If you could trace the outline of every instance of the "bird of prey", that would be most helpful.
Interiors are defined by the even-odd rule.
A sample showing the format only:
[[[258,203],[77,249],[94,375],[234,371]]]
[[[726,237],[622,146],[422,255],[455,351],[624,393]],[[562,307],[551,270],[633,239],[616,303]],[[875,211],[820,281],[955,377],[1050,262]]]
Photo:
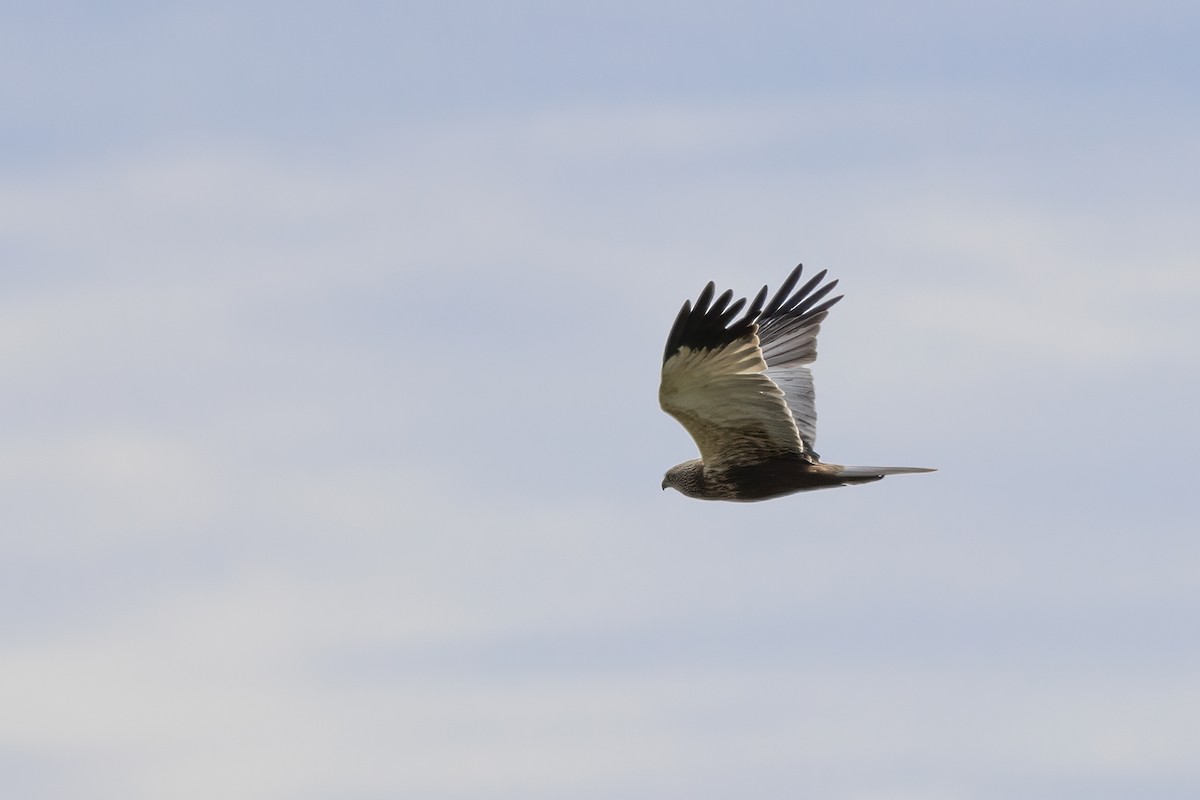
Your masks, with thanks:
[[[661,488],[673,487],[688,497],[711,500],[760,501],[801,491],[872,482],[893,474],[931,472],[928,468],[848,466],[822,463],[814,449],[816,418],[812,377],[807,365],[815,361],[817,333],[829,310],[842,296],[825,299],[837,284],[836,280],[820,285],[827,273],[822,270],[797,290],[802,264],[792,271],[768,304],[765,285],[739,318],[747,298],[732,302],[732,289],[715,298],[715,285],[710,281],[694,302],[684,302],[666,342],[659,395],[661,408],[680,422],[696,442],[701,457],[680,463],[666,472]]]

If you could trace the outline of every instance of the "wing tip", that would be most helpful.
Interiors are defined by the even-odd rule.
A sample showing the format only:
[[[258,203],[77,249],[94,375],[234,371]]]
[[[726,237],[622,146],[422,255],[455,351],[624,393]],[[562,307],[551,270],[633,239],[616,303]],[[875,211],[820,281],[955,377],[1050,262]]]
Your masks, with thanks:
[[[746,297],[733,301],[733,290],[727,290],[718,296],[715,281],[708,281],[694,302],[685,302],[670,331],[664,350],[664,363],[684,347],[696,349],[715,349],[731,343],[751,333],[758,322],[772,328],[771,323],[786,324],[813,320],[844,298],[844,294],[825,300],[838,283],[837,278],[821,285],[829,270],[822,269],[797,290],[796,285],[803,273],[803,263],[794,267],[767,303],[768,287],[764,285],[747,307]],[[745,312],[737,316],[744,307]]]
[[[670,331],[664,351],[664,363],[684,347],[695,349],[715,349],[740,339],[753,331],[753,326],[760,312],[761,302],[757,299],[741,317],[736,317],[748,300],[743,297],[733,302],[734,293],[732,289],[727,290],[717,297],[715,282],[711,281],[701,290],[694,304],[690,301],[685,302]]]

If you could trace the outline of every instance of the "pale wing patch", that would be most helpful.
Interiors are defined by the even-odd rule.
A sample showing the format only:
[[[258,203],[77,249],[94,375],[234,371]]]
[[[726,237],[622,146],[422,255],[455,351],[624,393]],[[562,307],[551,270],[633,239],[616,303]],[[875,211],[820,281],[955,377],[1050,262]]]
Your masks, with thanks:
[[[783,393],[764,373],[767,365],[758,346],[757,336],[751,335],[722,348],[694,350],[685,346],[664,363],[660,391],[661,407],[681,422],[697,443],[703,460],[710,466],[727,459],[761,458],[785,452],[800,453],[803,447]]]
[[[785,320],[783,324],[772,324],[773,320],[760,325],[761,348],[764,360],[771,367],[812,363],[817,357],[816,339],[821,325],[827,315],[826,311],[807,319],[798,326],[789,323]]]
[[[815,447],[816,426],[815,393],[811,371],[803,365],[814,362],[817,354],[816,341],[820,326],[827,314],[823,312],[806,320],[800,325],[773,325],[768,322],[760,326],[761,348],[767,367],[766,374],[783,391],[787,405],[794,419],[801,438],[810,451]]]
[[[809,451],[815,447],[816,426],[815,393],[811,371],[805,367],[769,367],[765,374],[771,380],[782,390],[787,405],[798,429],[800,437]]]

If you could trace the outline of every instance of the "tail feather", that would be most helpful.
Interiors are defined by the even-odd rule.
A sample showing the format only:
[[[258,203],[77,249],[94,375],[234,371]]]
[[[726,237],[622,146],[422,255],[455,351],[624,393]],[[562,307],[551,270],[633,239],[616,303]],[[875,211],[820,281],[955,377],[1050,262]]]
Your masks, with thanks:
[[[925,473],[937,471],[932,468],[901,467],[853,466],[842,466],[837,474],[838,477],[851,478],[866,478],[876,476],[881,477],[887,475]]]

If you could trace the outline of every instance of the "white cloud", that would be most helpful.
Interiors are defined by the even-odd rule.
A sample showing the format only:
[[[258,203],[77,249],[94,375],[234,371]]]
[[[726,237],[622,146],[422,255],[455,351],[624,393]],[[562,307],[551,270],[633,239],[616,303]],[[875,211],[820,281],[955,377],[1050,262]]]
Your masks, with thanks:
[[[0,227],[13,280],[0,302],[0,371],[7,377],[0,463],[6,614],[20,622],[0,648],[0,744],[49,766],[29,779],[48,797],[592,796],[681,797],[806,794],[836,798],[1063,796],[1159,779],[1171,789],[1199,784],[1188,734],[1198,701],[1191,647],[1168,622],[1193,617],[1196,558],[1186,505],[1154,474],[1188,458],[1191,426],[1143,403],[1169,384],[1147,373],[1169,365],[1179,410],[1194,391],[1196,270],[1191,200],[1165,177],[1195,149],[1181,125],[1121,161],[1139,129],[1082,94],[1087,111],[1026,124],[1057,99],[891,84],[842,96],[808,73],[788,91],[685,94],[636,102],[584,96],[556,105],[515,103],[355,128],[337,145],[180,135],[99,158],[26,169],[0,187]],[[658,344],[678,304],[711,278],[748,294],[801,259],[842,279],[847,298],[830,319],[816,373],[825,453],[896,451],[947,469],[941,474],[745,507],[703,505],[657,491],[662,469],[692,454],[690,441],[654,405]],[[1130,418],[1157,443],[1131,462],[1108,419]],[[1102,400],[1074,401],[1107,374],[1139,370],[1140,387],[1105,382]]]
[[[247,572],[224,584],[172,594],[145,611],[73,639],[7,649],[0,739],[37,750],[76,754],[75,779],[104,796],[191,798],[222,791],[236,797],[394,793],[570,794],[632,786],[687,787],[700,796],[721,796],[728,773],[757,772],[838,797],[869,797],[905,786],[937,788],[939,774],[950,797],[984,776],[1001,776],[1018,763],[1051,787],[1151,774],[1194,778],[1188,727],[1200,701],[1186,668],[1157,673],[1154,682],[1135,685],[1076,658],[1053,667],[925,659],[865,663],[852,651],[810,647],[763,661],[761,654],[661,663],[632,651],[629,666],[558,669],[537,662],[547,654],[510,652],[528,664],[507,674],[475,661],[469,650],[447,666],[408,667],[402,660],[370,673],[353,664],[330,671],[327,658],[344,652],[345,630],[363,624],[357,613],[374,606],[374,626],[390,627],[396,642],[423,641],[421,631],[404,631],[405,604],[360,603],[362,585],[315,583],[277,575]],[[686,782],[684,775],[709,776],[711,792]]]
[[[217,462],[195,444],[134,431],[97,431],[84,433],[77,438],[57,437],[51,441],[30,441],[8,448],[0,460],[0,478],[12,489],[13,535],[0,545],[11,555],[43,555],[105,551],[134,542],[159,539],[173,530],[193,532],[211,523],[224,506]]]

